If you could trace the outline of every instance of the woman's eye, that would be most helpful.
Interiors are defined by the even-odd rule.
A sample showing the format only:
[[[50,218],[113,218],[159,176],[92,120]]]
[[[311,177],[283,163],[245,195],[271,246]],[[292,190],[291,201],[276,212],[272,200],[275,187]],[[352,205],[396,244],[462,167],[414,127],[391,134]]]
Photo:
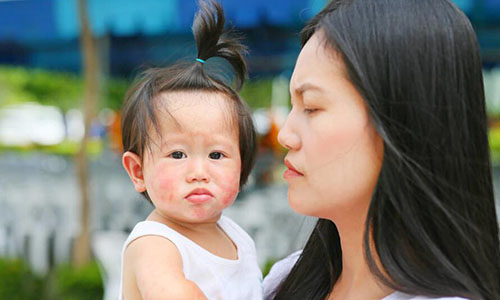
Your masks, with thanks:
[[[317,109],[306,109],[308,108],[304,109],[304,113],[309,114],[311,114],[317,111]]]
[[[170,154],[171,157],[175,159],[180,159],[188,157],[183,152],[179,151],[175,151]]]
[[[215,159],[217,160],[222,158],[223,156],[223,154],[219,152],[213,152],[209,154],[209,156],[211,159]]]

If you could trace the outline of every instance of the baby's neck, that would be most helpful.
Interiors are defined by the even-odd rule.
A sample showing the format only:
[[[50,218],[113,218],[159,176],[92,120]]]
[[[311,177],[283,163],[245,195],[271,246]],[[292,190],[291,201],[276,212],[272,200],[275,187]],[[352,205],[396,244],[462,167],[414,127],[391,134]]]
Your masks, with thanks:
[[[228,259],[232,259],[234,260],[238,258],[236,245],[217,223],[217,221],[202,223],[196,223],[196,224],[180,222],[176,220],[160,215],[154,210],[148,217],[147,220],[161,223],[166,225],[189,239],[211,253],[217,256]]]
[[[156,211],[158,210],[153,210],[146,220],[158,222],[164,224],[178,232],[186,236],[196,234],[208,234],[220,231],[217,224],[218,218],[216,220],[200,223],[192,223],[184,222],[175,218],[168,217],[161,214]]]

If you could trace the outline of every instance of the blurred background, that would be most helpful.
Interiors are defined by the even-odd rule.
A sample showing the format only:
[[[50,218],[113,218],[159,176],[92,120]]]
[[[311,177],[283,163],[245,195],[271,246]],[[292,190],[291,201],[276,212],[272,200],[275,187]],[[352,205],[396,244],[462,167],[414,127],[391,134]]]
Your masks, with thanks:
[[[198,3],[192,0],[0,0],[0,299],[116,299],[119,281],[121,248],[130,230],[148,215],[153,207],[135,192],[121,164],[120,109],[126,89],[140,71],[152,66],[164,66],[183,58],[193,60],[197,57],[190,26]],[[250,51],[248,58],[250,77],[241,94],[252,108],[259,137],[258,159],[249,181],[234,205],[224,213],[234,219],[255,239],[261,268],[265,274],[273,262],[302,246],[315,220],[297,215],[287,206],[286,185],[282,178],[284,149],[276,142],[277,133],[289,110],[288,82],[300,47],[298,34],[304,24],[326,4],[327,0],[221,0],[229,24],[241,32]],[[495,191],[500,187],[500,0],[453,0],[469,17],[475,27],[481,47],[487,103],[490,122],[490,144],[494,166]],[[216,59],[207,62],[207,67],[218,65]]]

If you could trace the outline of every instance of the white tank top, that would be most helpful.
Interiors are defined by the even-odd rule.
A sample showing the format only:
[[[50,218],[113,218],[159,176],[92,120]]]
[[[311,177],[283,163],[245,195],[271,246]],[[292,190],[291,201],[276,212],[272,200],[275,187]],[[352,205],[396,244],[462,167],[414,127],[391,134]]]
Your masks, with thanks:
[[[247,233],[233,221],[227,217],[222,216],[217,223],[238,247],[238,260],[230,260],[214,255],[191,240],[162,223],[151,221],[142,221],[136,225],[125,242],[122,252],[122,261],[119,299],[123,300],[123,255],[126,248],[131,242],[140,237],[147,235],[155,235],[165,237],[175,244],[182,258],[184,276],[189,280],[195,282],[210,300],[259,300],[263,299],[262,274],[257,263],[255,246],[253,241]]]

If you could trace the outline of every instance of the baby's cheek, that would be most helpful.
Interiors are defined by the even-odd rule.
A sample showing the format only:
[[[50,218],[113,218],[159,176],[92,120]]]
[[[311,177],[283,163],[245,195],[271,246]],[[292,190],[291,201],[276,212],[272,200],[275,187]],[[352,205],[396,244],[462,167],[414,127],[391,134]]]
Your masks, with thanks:
[[[236,176],[229,176],[223,181],[224,185],[222,186],[223,194],[221,198],[221,204],[225,207],[232,205],[236,197],[239,192],[239,174]]]
[[[222,204],[225,206],[223,207],[227,207],[231,205],[232,205],[238,193],[238,189],[235,189],[237,190],[228,191],[221,200]]]
[[[159,198],[162,202],[169,202],[173,200],[173,195],[175,195],[175,192],[179,184],[176,180],[177,176],[170,176],[167,174],[162,174],[155,178],[155,193]]]

